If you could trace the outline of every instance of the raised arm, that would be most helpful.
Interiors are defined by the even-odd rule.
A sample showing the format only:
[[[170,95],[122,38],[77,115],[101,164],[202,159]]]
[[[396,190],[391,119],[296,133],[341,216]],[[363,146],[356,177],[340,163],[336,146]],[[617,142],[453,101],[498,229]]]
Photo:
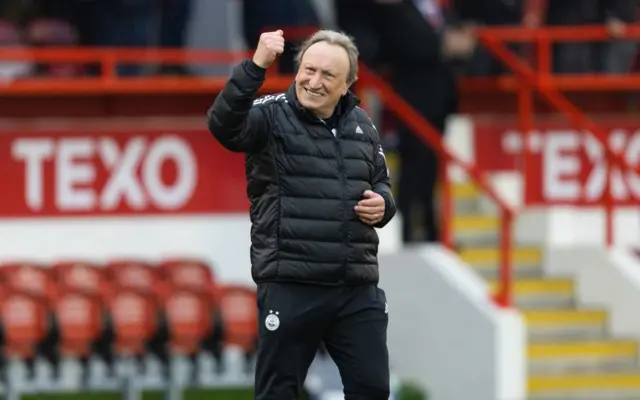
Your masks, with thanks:
[[[232,151],[245,152],[255,150],[265,143],[268,132],[268,122],[262,109],[253,107],[253,103],[265,78],[265,70],[258,66],[251,60],[246,60],[235,67],[230,78],[207,112],[209,130],[218,141],[226,148]]]
[[[230,78],[207,112],[209,130],[224,147],[232,151],[241,152],[255,151],[266,143],[269,130],[268,119],[263,108],[254,106],[254,101],[265,79],[267,69],[284,49],[284,39],[282,31],[263,33],[252,60],[246,60],[235,67]]]

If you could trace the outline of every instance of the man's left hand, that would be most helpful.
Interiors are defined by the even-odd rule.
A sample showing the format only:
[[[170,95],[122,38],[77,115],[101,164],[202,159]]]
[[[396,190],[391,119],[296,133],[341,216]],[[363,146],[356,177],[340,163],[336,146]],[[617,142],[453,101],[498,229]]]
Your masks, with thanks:
[[[354,209],[361,221],[369,225],[374,225],[380,222],[384,216],[385,208],[385,199],[380,195],[370,190],[366,190],[363,194],[364,199],[358,202]]]

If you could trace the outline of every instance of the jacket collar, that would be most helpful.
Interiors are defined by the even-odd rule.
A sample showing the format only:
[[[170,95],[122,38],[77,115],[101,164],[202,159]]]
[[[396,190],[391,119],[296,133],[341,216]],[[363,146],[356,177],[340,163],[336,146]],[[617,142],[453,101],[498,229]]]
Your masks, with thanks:
[[[319,119],[318,118],[302,106],[297,97],[296,90],[296,82],[294,81],[287,90],[286,94],[286,98],[289,104],[299,116],[315,121]],[[349,90],[346,95],[342,96],[334,112],[334,115],[338,120],[347,114],[360,104],[360,100]]]

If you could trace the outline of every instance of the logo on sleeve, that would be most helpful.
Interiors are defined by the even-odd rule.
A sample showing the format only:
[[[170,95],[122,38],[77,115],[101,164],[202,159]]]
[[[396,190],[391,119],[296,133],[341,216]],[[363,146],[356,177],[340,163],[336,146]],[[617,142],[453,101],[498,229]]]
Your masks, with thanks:
[[[286,95],[283,93],[275,95],[267,95],[262,97],[255,100],[254,99],[253,105],[259,105],[264,104],[275,101],[280,101],[285,98]]]

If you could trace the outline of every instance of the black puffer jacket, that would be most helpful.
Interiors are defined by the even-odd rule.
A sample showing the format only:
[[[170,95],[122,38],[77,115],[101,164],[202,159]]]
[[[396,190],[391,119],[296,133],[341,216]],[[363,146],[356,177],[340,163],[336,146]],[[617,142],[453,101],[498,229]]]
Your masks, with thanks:
[[[225,148],[246,154],[247,193],[250,200],[252,277],[256,282],[285,281],[332,285],[348,285],[378,282],[378,237],[374,228],[360,221],[353,208],[369,188],[385,198],[386,212],[378,227],[384,226],[394,215],[396,210],[391,192],[384,155],[377,131],[364,111],[357,107],[357,99],[350,93],[343,97],[336,110],[336,135],[319,119],[306,111],[298,103],[293,85],[285,94],[267,96],[254,100],[265,78],[265,70],[247,59],[235,68],[230,79],[207,113],[209,129]]]

